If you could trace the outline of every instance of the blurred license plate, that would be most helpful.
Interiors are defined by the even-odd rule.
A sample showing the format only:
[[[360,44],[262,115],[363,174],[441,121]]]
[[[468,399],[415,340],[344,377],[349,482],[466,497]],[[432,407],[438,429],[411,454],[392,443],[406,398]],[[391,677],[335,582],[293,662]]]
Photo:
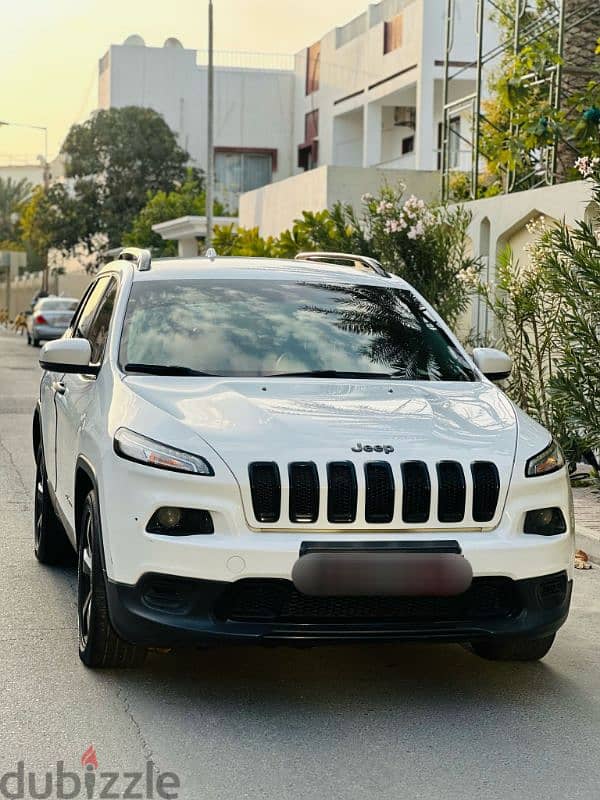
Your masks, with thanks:
[[[292,571],[292,578],[296,589],[305,594],[315,596],[451,596],[461,594],[469,588],[473,577],[470,563],[461,555],[454,553],[392,552],[370,552],[365,550],[350,552],[315,552],[302,555],[296,562]]]

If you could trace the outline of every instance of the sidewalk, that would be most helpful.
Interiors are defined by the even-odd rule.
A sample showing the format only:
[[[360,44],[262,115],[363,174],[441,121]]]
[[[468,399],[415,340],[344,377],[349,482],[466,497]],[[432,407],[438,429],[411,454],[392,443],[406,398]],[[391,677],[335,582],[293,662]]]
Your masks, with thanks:
[[[576,539],[577,547],[587,552],[591,560],[600,565],[600,488],[594,487],[573,488],[576,525]]]

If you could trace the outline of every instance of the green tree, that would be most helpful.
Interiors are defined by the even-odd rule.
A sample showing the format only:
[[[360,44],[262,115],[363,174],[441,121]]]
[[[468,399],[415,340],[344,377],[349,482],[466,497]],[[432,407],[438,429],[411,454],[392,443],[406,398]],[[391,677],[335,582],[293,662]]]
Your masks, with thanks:
[[[153,193],[148,191],[146,204],[133,220],[130,230],[123,236],[123,243],[127,245],[149,248],[157,256],[166,256],[175,255],[177,251],[177,244],[172,241],[165,241],[152,230],[152,226],[158,223],[188,215],[205,215],[205,194],[201,178],[193,171],[188,169],[187,177],[181,186],[168,192],[163,190]],[[213,214],[219,215],[224,213],[224,207],[216,200],[213,205]]]
[[[29,201],[23,206],[20,221],[20,226],[23,240],[42,261],[50,248],[66,249],[87,236],[87,228],[94,224],[94,214],[90,209],[76,200],[62,183],[55,183],[47,191],[41,186],[36,187]]]
[[[107,234],[111,246],[121,245],[124,232],[129,230],[135,217],[147,203],[149,193],[170,192],[185,181],[188,155],[179,145],[175,136],[160,114],[150,109],[135,107],[123,107],[99,111],[81,125],[74,125],[68,133],[61,151],[66,159],[66,173],[73,183],[73,196],[86,221],[84,241],[99,232]],[[67,211],[71,197],[64,197]],[[73,246],[78,239],[68,243]]]
[[[489,81],[490,96],[482,105],[480,148],[486,160],[486,171],[479,190],[481,194],[496,194],[504,189],[525,189],[536,184],[545,165],[540,162],[540,155],[550,144],[558,143],[557,173],[564,180],[578,177],[572,167],[577,155],[592,154],[598,146],[600,131],[600,59],[594,53],[596,24],[594,16],[579,13],[579,6],[587,4],[581,0],[565,0],[566,31],[564,55],[562,63],[558,55],[557,27],[548,23],[556,12],[556,0],[532,0],[522,17],[523,45],[518,53],[508,48]],[[509,43],[513,37],[514,0],[498,0],[495,21],[499,25],[501,40]],[[561,64],[563,68],[563,88],[560,110],[553,108],[548,85],[541,81]],[[585,73],[577,69],[583,59],[587,66]],[[575,24],[580,17],[582,21],[580,25]]]

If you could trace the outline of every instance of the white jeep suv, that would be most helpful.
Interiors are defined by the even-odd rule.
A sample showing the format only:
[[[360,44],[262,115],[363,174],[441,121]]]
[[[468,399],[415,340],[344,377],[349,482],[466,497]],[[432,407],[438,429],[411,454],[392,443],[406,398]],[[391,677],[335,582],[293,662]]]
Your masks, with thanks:
[[[562,454],[548,432],[526,416],[491,381],[506,377],[511,359],[495,350],[478,349],[471,359],[437,313],[405,281],[385,273],[373,259],[335,254],[304,254],[297,260],[218,258],[167,259],[152,263],[149,252],[128,249],[98,274],[82,300],[63,339],[45,345],[39,358],[44,371],[32,427],[36,460],[35,551],[40,562],[57,564],[74,547],[78,554],[78,612],[80,657],[88,666],[126,666],[139,663],[147,649],[224,642],[313,644],[346,641],[434,640],[470,643],[474,652],[487,658],[529,660],[545,656],[568,613],[571,594],[574,526],[569,481]]]

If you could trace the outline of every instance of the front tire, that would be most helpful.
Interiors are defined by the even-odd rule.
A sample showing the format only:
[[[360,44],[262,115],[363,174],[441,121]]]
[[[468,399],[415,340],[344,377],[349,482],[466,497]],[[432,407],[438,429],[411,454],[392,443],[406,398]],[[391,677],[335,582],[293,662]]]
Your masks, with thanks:
[[[94,668],[127,668],[141,665],[145,659],[146,651],[121,639],[112,627],[109,616],[104,572],[101,553],[101,533],[99,509],[95,491],[91,490],[85,500],[79,528],[77,603],[79,638],[79,657],[86,666]]]
[[[549,636],[538,638],[514,638],[496,641],[492,640],[472,642],[471,646],[475,654],[487,660],[502,661],[519,661],[523,662],[540,660],[549,652],[555,639],[555,633]]]
[[[37,559],[42,563],[48,565],[64,565],[73,563],[74,559],[73,549],[61,524],[54,510],[49,492],[45,462],[42,444],[40,443],[37,450],[34,505],[34,552]]]

